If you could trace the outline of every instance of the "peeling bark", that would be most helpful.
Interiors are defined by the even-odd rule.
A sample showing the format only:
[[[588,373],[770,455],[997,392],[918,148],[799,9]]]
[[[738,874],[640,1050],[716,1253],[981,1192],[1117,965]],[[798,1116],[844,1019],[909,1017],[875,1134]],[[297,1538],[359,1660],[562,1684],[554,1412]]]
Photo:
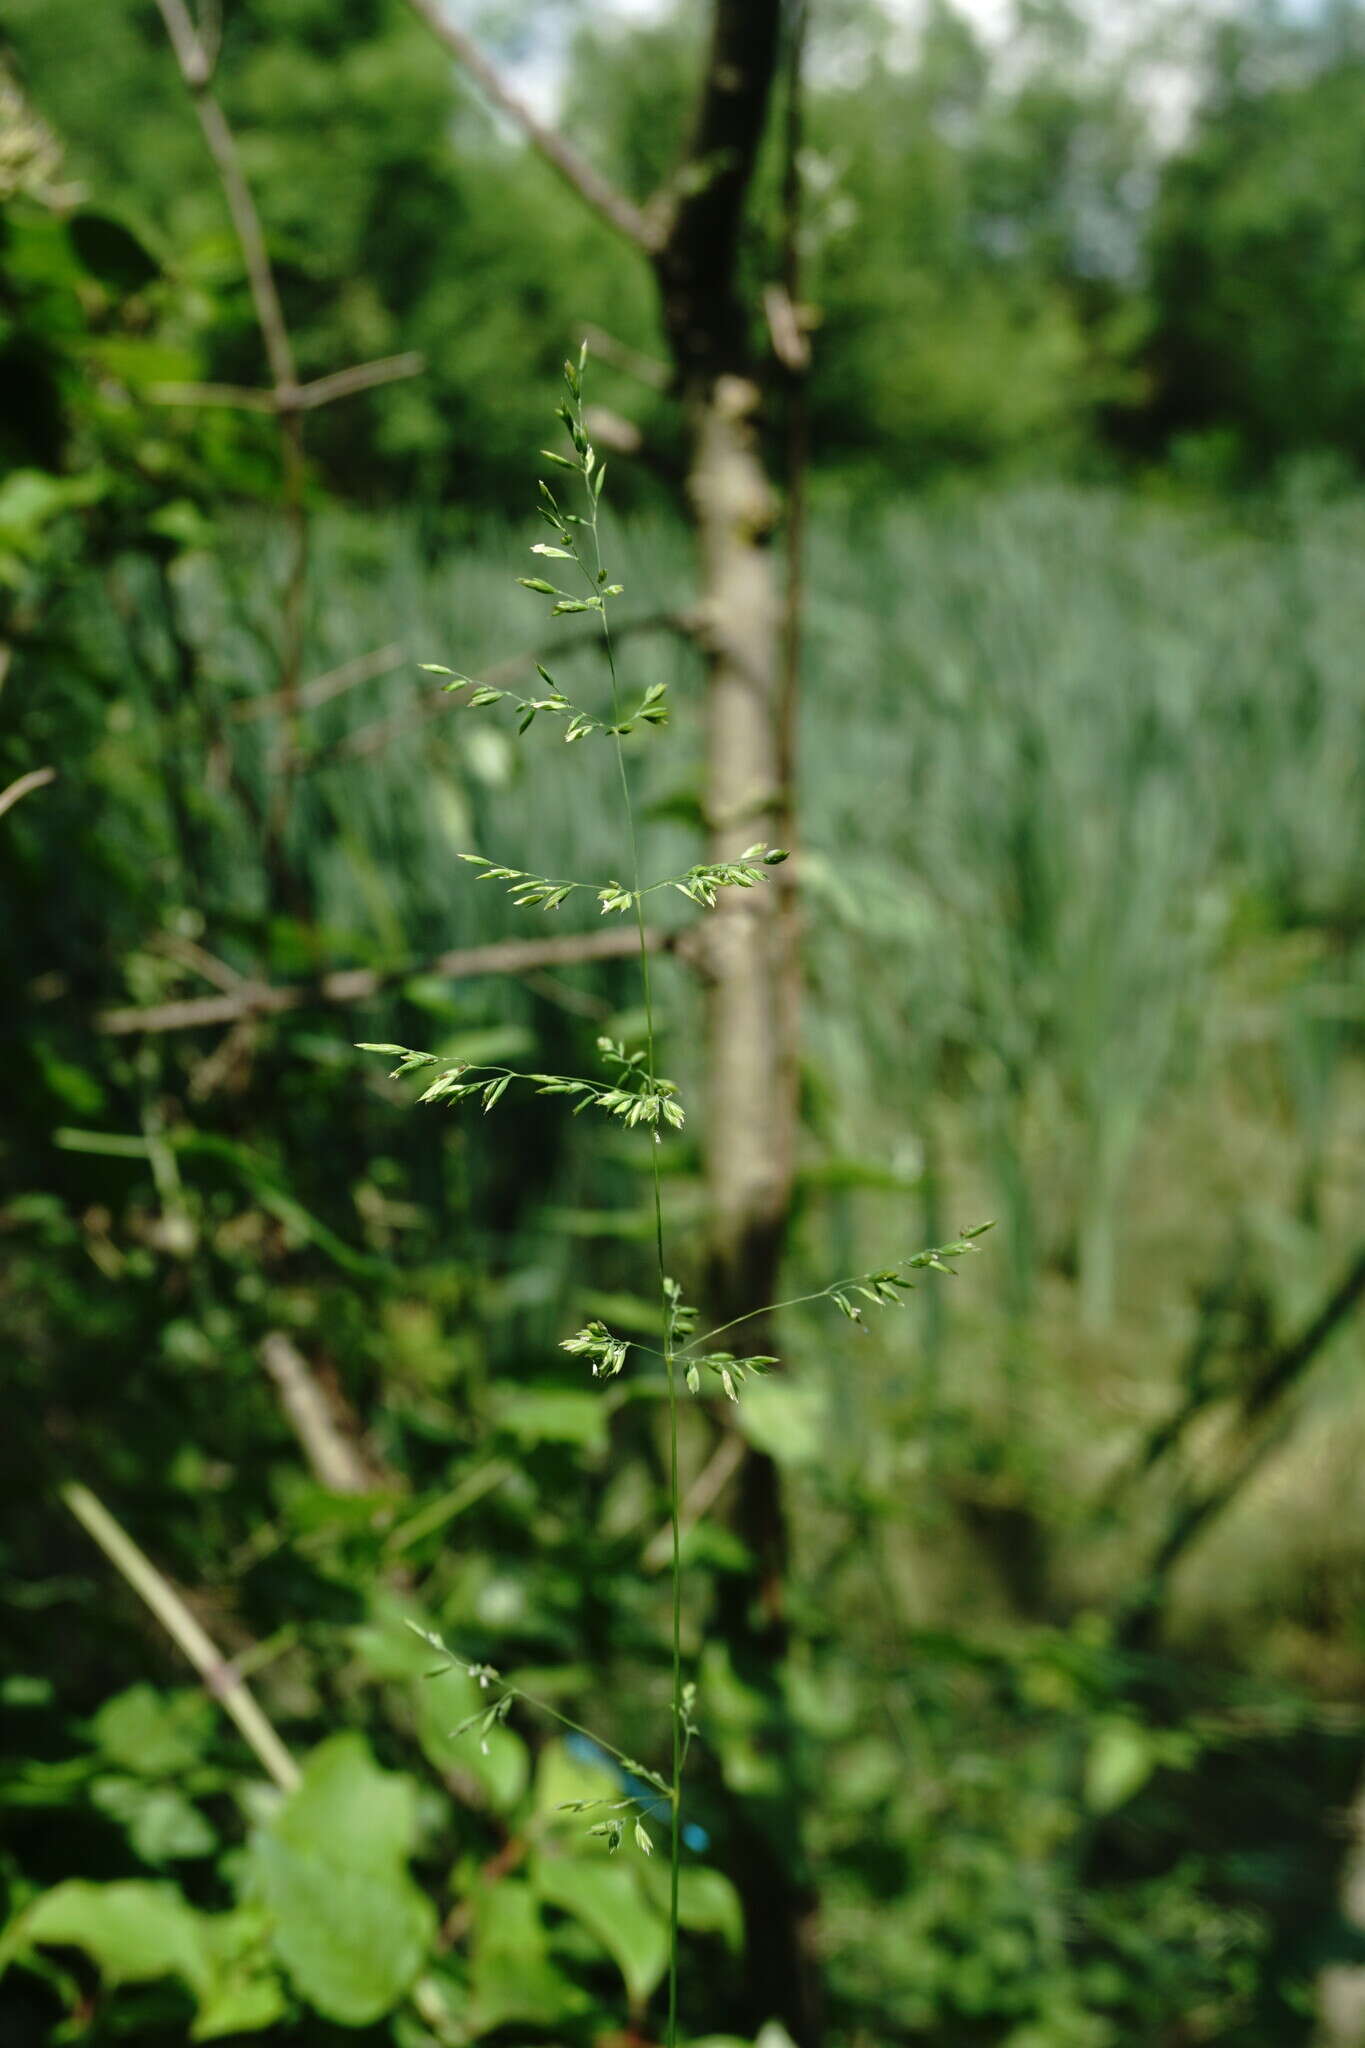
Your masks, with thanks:
[[[1318,1986],[1319,2025],[1318,2048],[1361,2048],[1365,2041],[1365,1968],[1356,1963],[1330,1966],[1321,1973]],[[1345,1864],[1341,1894],[1341,1917],[1365,1939],[1365,1788],[1361,1788],[1349,1815],[1351,1841]]]
[[[698,625],[706,660],[706,816],[709,859],[732,858],[753,842],[780,843],[791,813],[784,677],[784,610],[771,543],[781,504],[767,473],[760,435],[763,390],[750,347],[755,308],[748,303],[740,268],[744,210],[779,63],[779,0],[716,0],[709,58],[679,202],[656,262],[665,317],[688,433],[687,499],[698,542]],[[706,1093],[705,1168],[708,1192],[707,1311],[717,1322],[748,1314],[774,1299],[791,1202],[795,1144],[795,920],[785,870],[780,884],[723,894],[705,926]],[[749,1449],[738,1469],[735,1520],[753,1560],[752,1573],[723,1586],[717,1617],[736,1674],[766,1705],[763,1743],[775,1767],[773,1796],[733,1802],[734,1873],[747,1914],[745,2026],[779,2018],[802,2048],[813,2048],[820,2035],[822,2002],[814,1938],[815,1895],[803,1868],[800,1771],[781,1681],[787,1646],[784,1594],[789,1558],[781,1475],[769,1457]],[[772,1348],[760,1319],[746,1326],[745,1341],[754,1351]]]

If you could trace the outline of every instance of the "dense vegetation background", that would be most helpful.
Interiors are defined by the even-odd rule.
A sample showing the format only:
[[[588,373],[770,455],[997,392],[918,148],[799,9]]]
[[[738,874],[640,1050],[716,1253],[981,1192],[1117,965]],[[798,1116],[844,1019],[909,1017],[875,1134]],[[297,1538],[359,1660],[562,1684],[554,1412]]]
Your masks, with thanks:
[[[747,1399],[737,1425],[778,1463],[793,1538],[780,1669],[747,1669],[726,1621],[749,1560],[723,1494],[685,1550],[704,1739],[689,1851],[684,2015],[691,2039],[756,2036],[740,1901],[762,1844],[809,1894],[832,2044],[1280,2048],[1316,2037],[1324,1970],[1365,1962],[1350,1895],[1351,1812],[1365,1765],[1365,1407],[1360,1398],[1365,1065],[1365,14],[1352,6],[1134,15],[1122,38],[1063,3],[1021,5],[1000,41],[934,4],[912,37],[900,12],[817,7],[807,68],[805,295],[815,307],[800,865],[806,906],[804,1118],[788,1292],[997,1216],[971,1274],[851,1343],[800,1313],[783,1330],[792,1369]],[[40,764],[59,772],[0,819],[6,1111],[0,1178],[7,1415],[0,1456],[6,2044],[136,2040],[644,2042],[661,1959],[658,1873],[563,1839],[551,1809],[610,1783],[602,1753],[519,1718],[482,1755],[446,1735],[465,1709],[401,1624],[421,1618],[645,1757],[658,1750],[667,1700],[662,1468],[649,1387],[590,1388],[557,1339],[594,1313],[650,1336],[639,1191],[623,1140],[522,1102],[496,1125],[412,1115],[351,1047],[359,1037],[576,1069],[599,1032],[637,1027],[625,966],[451,980],[434,961],[524,927],[455,863],[468,844],[591,874],[616,856],[602,804],[568,797],[547,756],[453,710],[415,663],[489,664],[534,647],[534,617],[512,581],[560,361],[587,326],[657,356],[652,299],[629,259],[465,87],[400,0],[240,0],[224,6],[217,83],[266,227],[302,377],[414,348],[426,371],[308,417],[305,692],[280,716],[280,642],[294,549],[272,418],[172,401],[176,384],[260,385],[260,340],[225,207],[153,5],[7,0],[0,91],[0,788]],[[624,187],[652,191],[675,159],[700,10],[625,22],[592,9],[501,7],[483,23],[510,76],[563,52],[562,123]],[[604,360],[598,396],[641,428],[647,460],[612,463],[633,676],[690,689],[689,542],[672,500],[676,428],[662,393]],[[67,1480],[92,1487],[179,1589],[307,1769],[293,1839],[261,1831],[269,1800],[252,1757],[61,1503]],[[684,741],[654,757],[650,858],[689,854],[701,769]],[[666,961],[674,1069],[696,1063],[690,980]],[[126,1013],[217,995],[227,1006],[193,1028],[127,1029]],[[723,1434],[698,1414],[686,1469],[710,1470]],[[756,281],[782,263],[762,230],[743,251]],[[318,980],[341,967],[374,977],[341,1003]],[[701,1207],[694,1156],[673,1177],[681,1214]],[[556,672],[599,688],[596,655],[579,649]],[[300,1378],[315,1400],[312,1436],[281,1393]],[[290,990],[292,1007],[232,1003],[255,983]]]

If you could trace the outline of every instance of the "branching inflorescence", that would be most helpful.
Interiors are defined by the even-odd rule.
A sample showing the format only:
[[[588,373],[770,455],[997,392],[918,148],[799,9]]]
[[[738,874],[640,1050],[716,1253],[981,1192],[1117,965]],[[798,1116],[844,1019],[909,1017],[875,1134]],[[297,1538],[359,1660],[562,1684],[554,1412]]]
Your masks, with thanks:
[[[617,1851],[629,1832],[642,1854],[655,1847],[645,1821],[663,1808],[671,1837],[667,2048],[676,2048],[679,1886],[683,1771],[695,1729],[695,1686],[682,1677],[678,1438],[679,1384],[695,1396],[718,1391],[735,1403],[746,1380],[778,1363],[776,1357],[717,1348],[715,1340],[756,1319],[796,1306],[827,1301],[853,1323],[865,1326],[865,1307],[901,1306],[919,1271],[951,1272],[989,1225],[965,1232],[956,1240],[697,1332],[698,1314],[667,1270],[659,1149],[667,1131],[682,1128],[686,1114],[675,1084],[657,1072],[655,1017],[643,907],[646,896],[672,888],[703,911],[715,908],[721,890],[758,887],[787,854],[760,841],[735,859],[697,864],[680,873],[642,884],[632,794],[623,740],[638,728],[663,728],[670,718],[665,685],[648,686],[630,710],[622,710],[608,608],[622,592],[602,565],[599,520],[605,472],[585,430],[582,395],[586,348],[565,368],[566,397],[559,409],[572,452],[541,451],[549,463],[575,478],[582,510],[563,505],[545,480],[539,483],[539,510],[554,536],[531,551],[579,580],[581,589],[567,590],[539,575],[517,579],[529,591],[550,600],[551,614],[594,613],[599,617],[610,677],[610,704],[599,713],[574,703],[539,664],[545,695],[527,698],[433,663],[422,666],[444,676],[471,709],[508,704],[523,735],[539,717],[555,722],[565,743],[600,735],[614,744],[631,879],[600,882],[550,877],[504,865],[472,852],[460,856],[479,870],[478,880],[502,883],[518,908],[551,911],[585,891],[603,913],[636,916],[645,1025],[642,1045],[632,1050],[608,1037],[597,1040],[605,1078],[595,1079],[441,1060],[437,1055],[384,1042],[359,1048],[396,1059],[392,1078],[423,1074],[422,1104],[477,1102],[490,1113],[515,1082],[570,1101],[575,1115],[592,1108],[630,1127],[649,1129],[656,1274],[664,1342],[662,1351],[616,1334],[596,1319],[561,1341],[564,1351],[588,1361],[594,1378],[614,1379],[634,1352],[663,1361],[667,1399],[672,1567],[672,1768],[666,1777],[626,1757],[597,1733],[590,1737],[615,1758],[625,1775],[628,1795],[616,1801],[572,1801],[565,1811],[602,1810],[589,1829]],[[491,1698],[456,1731],[485,1742],[518,1701],[584,1735],[590,1732],[482,1664],[468,1663],[425,1629],[417,1631],[444,1660],[438,1669],[463,1668]]]

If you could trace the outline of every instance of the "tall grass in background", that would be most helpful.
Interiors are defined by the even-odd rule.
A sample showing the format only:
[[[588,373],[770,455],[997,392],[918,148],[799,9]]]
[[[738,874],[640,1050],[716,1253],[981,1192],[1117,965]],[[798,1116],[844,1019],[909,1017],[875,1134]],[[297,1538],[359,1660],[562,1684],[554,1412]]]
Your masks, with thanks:
[[[1359,1171],[1365,920],[1365,578],[1365,500],[1265,507],[1255,526],[1060,486],[814,521],[802,742],[803,880],[810,904],[807,1127],[793,1277],[852,1269],[886,1240],[887,1204],[901,1204],[908,1240],[934,1242],[966,1214],[998,1214],[1009,1259],[1000,1302],[955,1322],[947,1300],[929,1303],[916,1338],[879,1332],[864,1349],[883,1372],[884,1405],[843,1402],[811,1335],[809,1385],[757,1389],[752,1423],[796,1462],[817,1442],[849,1473],[888,1452],[887,1417],[927,1440],[968,1402],[1007,1464],[1025,1443],[1043,1471],[1063,1453],[1094,1478],[1108,1431],[1160,1411],[1201,1287],[1235,1255],[1293,1308],[1313,1297],[1348,1218],[1350,1173]],[[291,835],[317,904],[325,962],[417,960],[518,929],[500,894],[455,886],[460,849],[561,872],[611,871],[609,758],[581,763],[572,800],[553,762],[434,692],[415,661],[458,644],[472,674],[527,640],[526,618],[500,568],[528,534],[495,531],[432,562],[403,520],[321,520],[310,668],[315,672],[402,634],[409,661],[308,715]],[[221,702],[270,687],[265,621],[249,613],[261,535],[242,533],[238,574],[192,559],[177,572],[202,693]],[[168,827],[166,901],[250,907],[252,866],[233,792],[208,776],[196,799],[212,816],[213,874],[177,877]],[[698,804],[698,764],[678,745],[651,756],[640,804],[645,863],[679,866]],[[155,805],[178,714],[150,690],[122,706],[109,741],[131,799]],[[684,535],[666,521],[642,519],[619,529],[620,572],[636,612],[651,613],[687,584]],[[470,1056],[509,1057],[533,996],[523,986],[483,981],[454,989]],[[686,642],[662,631],[637,666],[679,694],[698,680]],[[124,618],[147,616],[147,674],[158,665],[151,571],[132,564],[121,587]],[[678,1031],[661,1056],[688,1083],[687,978],[661,962]],[[605,1009],[598,980],[575,970],[550,997]],[[564,688],[601,656],[586,645],[552,664]]]

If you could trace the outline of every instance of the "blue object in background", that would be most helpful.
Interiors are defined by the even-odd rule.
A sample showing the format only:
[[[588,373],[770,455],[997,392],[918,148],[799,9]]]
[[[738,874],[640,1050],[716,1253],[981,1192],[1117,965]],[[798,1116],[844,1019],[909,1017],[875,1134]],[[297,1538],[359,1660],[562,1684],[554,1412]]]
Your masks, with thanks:
[[[609,1774],[625,1794],[640,1801],[647,1813],[655,1813],[664,1803],[656,1788],[623,1768],[619,1762],[590,1737],[576,1731],[569,1731],[564,1738],[565,1748],[572,1756]],[[694,1822],[685,1822],[682,1829],[682,1842],[690,1850],[703,1854],[710,1846],[711,1839],[708,1830]]]

